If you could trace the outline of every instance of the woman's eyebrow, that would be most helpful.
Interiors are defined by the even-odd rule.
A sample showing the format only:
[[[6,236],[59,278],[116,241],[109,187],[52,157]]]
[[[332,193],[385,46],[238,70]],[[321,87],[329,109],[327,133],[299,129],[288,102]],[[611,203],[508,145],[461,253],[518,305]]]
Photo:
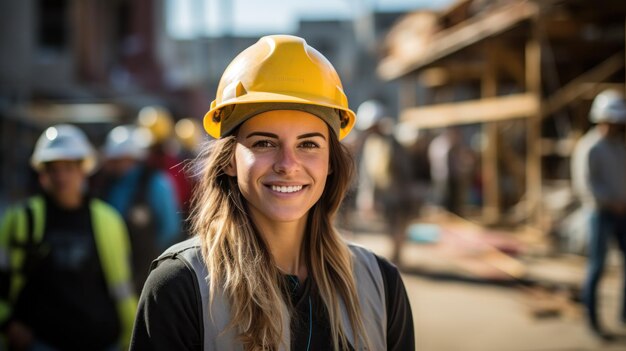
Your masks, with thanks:
[[[264,132],[252,132],[245,137],[248,138],[255,136],[261,136],[273,138],[278,139],[278,135],[272,133]]]
[[[312,137],[320,137],[326,140],[326,138],[322,133],[316,132],[312,132],[314,133],[309,133],[303,134],[297,137],[297,139],[302,139]]]
[[[277,139],[279,138],[277,134],[266,132],[252,132],[246,136],[246,138],[250,138],[256,136],[260,136],[272,138]],[[322,133],[316,132],[311,132],[313,133],[309,133],[303,134],[298,136],[297,139],[303,139],[313,137],[320,137],[326,140],[326,138]]]

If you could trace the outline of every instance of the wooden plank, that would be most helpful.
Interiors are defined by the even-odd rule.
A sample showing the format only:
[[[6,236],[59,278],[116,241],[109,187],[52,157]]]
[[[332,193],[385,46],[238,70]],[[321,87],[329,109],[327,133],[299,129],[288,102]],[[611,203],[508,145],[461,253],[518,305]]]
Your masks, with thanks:
[[[420,71],[418,78],[421,84],[425,87],[429,88],[443,86],[455,82],[479,79],[485,72],[485,64],[481,62],[465,62],[463,63],[455,63],[439,66],[427,68]]]
[[[546,100],[541,112],[541,116],[545,117],[550,115],[584,95],[595,87],[588,82],[601,82],[607,79],[612,75],[619,71],[624,65],[624,52],[622,51],[613,55],[598,65],[586,72],[582,74],[553,94]]]
[[[396,79],[411,72],[489,37],[499,34],[532,17],[539,12],[537,5],[531,2],[519,2],[508,6],[504,6],[483,15],[471,18],[449,29],[440,32],[433,36],[428,47],[415,56],[406,58],[402,57],[387,57],[382,60],[377,70],[380,77],[386,80]]]
[[[592,100],[601,92],[605,90],[611,89],[620,91],[624,89],[624,83],[618,83],[596,82],[592,82],[588,83],[581,83],[581,90],[585,92],[580,96],[579,100]]]
[[[481,123],[527,117],[539,112],[539,103],[536,96],[532,94],[523,93],[498,97],[443,104],[416,108],[409,108],[401,111],[400,120],[403,126],[417,128],[435,128],[456,125],[476,123]]]
[[[526,203],[527,217],[530,224],[540,227],[542,213],[541,208],[542,172],[541,166],[542,162],[541,140],[541,103],[542,89],[541,85],[542,77],[541,72],[542,52],[541,47],[542,39],[541,24],[539,18],[533,20],[531,31],[531,38],[527,41],[525,49],[526,60],[526,88],[528,93],[535,96],[536,101],[540,101],[535,113],[529,116],[528,120],[527,139],[527,152]]]
[[[486,143],[483,148],[482,156],[483,160],[482,165],[482,174],[485,184],[489,184],[493,185],[483,187],[484,204],[482,209],[483,221],[486,223],[497,223],[500,218],[500,175],[498,163],[499,158],[498,151],[498,124],[496,120],[482,125],[483,134],[487,137],[482,141]],[[487,63],[481,83],[481,94],[484,100],[497,96],[498,82],[495,62],[496,60],[495,51],[487,50],[485,53]]]

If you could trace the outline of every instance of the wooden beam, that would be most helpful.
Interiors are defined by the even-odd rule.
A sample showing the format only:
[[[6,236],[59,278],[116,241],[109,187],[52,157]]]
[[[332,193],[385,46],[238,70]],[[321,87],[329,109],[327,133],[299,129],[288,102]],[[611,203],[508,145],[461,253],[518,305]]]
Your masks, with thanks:
[[[622,51],[613,55],[598,65],[574,79],[549,97],[545,102],[541,112],[541,116],[545,117],[550,115],[584,95],[595,86],[586,83],[595,82],[600,82],[604,81],[624,67],[624,52]]]
[[[428,68],[421,70],[418,76],[420,83],[426,87],[437,87],[449,84],[455,82],[480,79],[485,70],[485,65],[481,62],[466,62],[462,63],[456,63]]]
[[[618,83],[596,82],[590,82],[588,83],[581,83],[581,90],[585,92],[576,100],[592,100],[602,91],[611,89],[613,90],[624,91],[624,83]]]
[[[489,37],[499,34],[528,19],[540,12],[536,3],[524,1],[501,7],[480,16],[476,16],[448,29],[435,34],[430,41],[431,44],[417,55],[409,58],[388,57],[383,59],[378,67],[378,73],[383,79],[390,80],[396,79],[411,72]]]
[[[485,144],[482,153],[482,169],[483,183],[492,185],[483,187],[483,194],[484,202],[482,210],[483,221],[487,224],[497,223],[499,221],[501,212],[500,203],[500,180],[498,146],[498,125],[497,121],[492,121],[494,122],[482,124],[483,134],[486,137],[482,140]],[[495,57],[494,50],[487,49],[485,53],[486,63],[486,68],[483,75],[481,83],[481,96],[486,99],[494,98],[497,94],[498,87],[497,70],[495,63]]]
[[[536,95],[523,93],[498,97],[436,105],[416,108],[409,108],[402,111],[400,115],[400,122],[408,127],[421,128],[435,128],[456,125],[476,123],[481,123],[527,117],[539,112],[539,104]]]
[[[538,103],[537,109],[535,113],[529,116],[527,123],[528,127],[527,132],[527,166],[526,207],[528,219],[531,226],[539,227],[541,222],[541,215],[542,171],[541,167],[542,163],[541,138],[541,122],[542,76],[541,72],[542,52],[541,48],[542,44],[542,32],[541,23],[539,18],[534,18],[532,22],[531,35],[525,46],[526,78],[526,91],[531,94]]]

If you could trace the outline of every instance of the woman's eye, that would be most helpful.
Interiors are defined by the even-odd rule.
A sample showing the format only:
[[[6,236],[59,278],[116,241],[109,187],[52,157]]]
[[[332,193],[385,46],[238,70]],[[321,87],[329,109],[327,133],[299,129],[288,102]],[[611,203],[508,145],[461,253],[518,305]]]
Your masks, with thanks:
[[[312,141],[305,141],[301,143],[301,147],[306,148],[319,148],[319,145],[316,143]]]
[[[254,142],[252,145],[252,147],[259,148],[263,148],[272,147],[273,145],[273,143],[271,141],[267,140],[261,140]]]

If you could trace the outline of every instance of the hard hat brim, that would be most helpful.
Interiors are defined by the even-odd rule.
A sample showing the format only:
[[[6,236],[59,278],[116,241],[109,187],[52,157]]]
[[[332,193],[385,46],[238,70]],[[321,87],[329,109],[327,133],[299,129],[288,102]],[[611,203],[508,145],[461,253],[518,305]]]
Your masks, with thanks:
[[[331,109],[340,110],[347,118],[347,123],[342,128],[341,126],[336,130],[339,140],[343,139],[350,131],[353,127],[356,119],[355,113],[351,109],[339,107],[332,102],[318,101],[320,97],[308,97],[266,92],[250,92],[246,94],[230,100],[225,101],[219,105],[215,105],[215,101],[211,104],[211,108],[205,115],[203,121],[204,128],[208,134],[215,138],[219,138],[224,136],[231,132],[234,128],[253,116],[266,111],[280,108],[275,108],[263,110],[261,108],[258,112],[237,120],[231,125],[224,128],[223,121],[214,118],[217,112],[229,106],[247,104],[278,104],[283,103],[301,105],[305,106],[301,110],[306,111],[306,106],[317,106]],[[334,124],[319,116],[332,126]]]
[[[96,170],[97,164],[97,158],[93,155],[88,155],[86,156],[82,154],[70,155],[69,154],[52,150],[50,152],[46,152],[35,160],[36,159],[31,158],[31,165],[35,171],[39,171],[43,170],[43,165],[46,163],[58,161],[81,161],[81,167],[83,171],[86,175],[90,175]]]

